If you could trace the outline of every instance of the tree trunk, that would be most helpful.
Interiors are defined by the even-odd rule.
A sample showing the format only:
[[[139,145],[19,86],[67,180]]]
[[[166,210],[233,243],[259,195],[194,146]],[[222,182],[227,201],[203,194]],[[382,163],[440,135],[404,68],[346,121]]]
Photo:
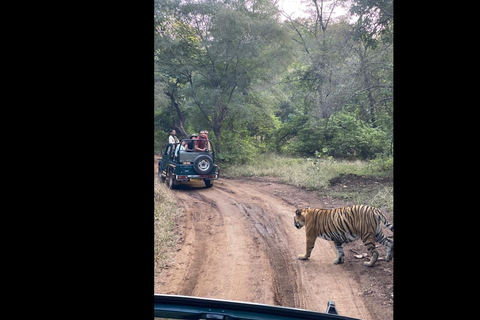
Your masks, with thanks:
[[[374,109],[375,101],[372,94],[372,89],[368,89],[367,92],[368,93],[369,105],[370,116],[371,126],[372,128],[376,128],[377,126],[375,122],[376,121],[375,116]]]
[[[172,117],[173,122],[172,127],[177,131],[178,131],[180,137],[183,138],[188,138],[189,136],[187,132],[185,131],[184,126],[185,122],[185,118],[182,116],[180,108],[178,104],[175,99],[174,94],[169,92],[165,92],[166,95],[170,98],[172,105],[172,109],[176,109],[172,111]],[[174,115],[175,113],[177,114],[177,118],[176,119]]]
[[[216,153],[221,153],[221,124],[213,123],[212,126],[212,128],[214,132],[216,140],[215,149]]]

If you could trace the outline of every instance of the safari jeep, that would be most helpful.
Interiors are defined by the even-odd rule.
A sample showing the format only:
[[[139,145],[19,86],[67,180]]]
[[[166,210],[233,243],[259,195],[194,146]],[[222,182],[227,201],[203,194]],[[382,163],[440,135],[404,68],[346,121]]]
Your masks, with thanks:
[[[203,180],[207,188],[213,187],[213,181],[219,178],[220,169],[215,163],[215,156],[212,143],[209,139],[202,140],[212,149],[207,149],[203,152],[193,150],[194,146],[196,140],[188,139],[184,139],[188,147],[187,150],[176,151],[178,144],[168,144],[163,153],[162,157],[159,161],[159,176],[162,182],[168,181],[168,185],[171,189],[182,182],[199,180]]]

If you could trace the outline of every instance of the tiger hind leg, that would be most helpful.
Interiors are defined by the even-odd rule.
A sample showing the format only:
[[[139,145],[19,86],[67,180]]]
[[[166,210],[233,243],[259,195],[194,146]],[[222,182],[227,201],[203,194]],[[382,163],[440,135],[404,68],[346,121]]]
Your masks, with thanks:
[[[337,252],[337,258],[332,262],[335,264],[343,264],[344,262],[344,253],[342,245],[342,242],[338,242],[334,241]]]
[[[379,254],[378,250],[375,247],[375,242],[373,238],[373,236],[368,236],[367,238],[363,239],[364,244],[371,256],[371,258],[369,262],[365,261],[363,264],[368,267],[373,267],[376,262],[378,258]]]
[[[390,261],[393,257],[393,241],[383,236],[383,234],[380,234],[376,236],[376,241],[381,244],[385,246],[387,254],[385,258],[385,261]]]

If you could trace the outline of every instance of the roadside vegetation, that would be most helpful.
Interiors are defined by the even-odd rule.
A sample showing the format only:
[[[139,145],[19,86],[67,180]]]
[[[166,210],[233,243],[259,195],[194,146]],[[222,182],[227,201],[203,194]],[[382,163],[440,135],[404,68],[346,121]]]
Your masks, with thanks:
[[[361,204],[366,204],[393,211],[393,158],[380,158],[368,161],[362,160],[337,160],[331,157],[327,158],[318,157],[314,158],[304,158],[283,156],[271,153],[259,155],[253,160],[246,164],[221,167],[223,175],[231,177],[260,177],[265,176],[276,177],[285,183],[309,190],[316,190],[321,195],[326,195]]]
[[[177,243],[178,239],[178,235],[174,233],[175,227],[175,222],[183,213],[179,207],[177,207],[175,195],[164,184],[159,181],[158,177],[155,177],[154,188],[154,269],[156,273],[162,270],[170,259],[170,254]]]

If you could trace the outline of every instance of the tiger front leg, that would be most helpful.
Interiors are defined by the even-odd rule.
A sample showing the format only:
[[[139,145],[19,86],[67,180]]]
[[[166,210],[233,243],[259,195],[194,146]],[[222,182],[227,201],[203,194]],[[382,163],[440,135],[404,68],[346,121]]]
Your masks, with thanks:
[[[335,264],[343,264],[344,262],[344,253],[343,249],[342,242],[335,242],[335,246],[337,251],[337,258],[332,262]]]
[[[305,260],[309,259],[309,258],[314,247],[316,238],[310,239],[307,238],[306,245],[306,253],[303,255],[298,255],[298,259],[301,260]]]

